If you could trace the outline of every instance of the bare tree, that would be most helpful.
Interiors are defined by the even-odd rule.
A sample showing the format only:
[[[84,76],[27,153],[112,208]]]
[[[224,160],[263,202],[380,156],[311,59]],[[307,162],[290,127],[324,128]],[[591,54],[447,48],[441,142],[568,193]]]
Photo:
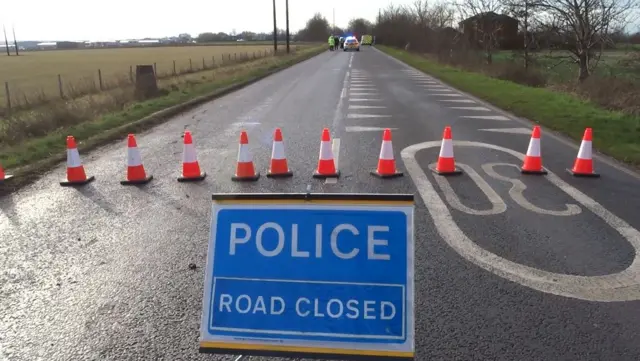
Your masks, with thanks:
[[[503,2],[500,0],[462,0],[457,6],[462,19],[463,29],[461,29],[465,35],[469,37],[472,42],[477,42],[483,49],[488,64],[492,64],[493,55],[494,51],[499,47],[499,38],[502,27],[502,23],[500,20],[500,14],[503,9]]]
[[[510,15],[519,20],[519,25],[523,35],[523,50],[522,55],[524,68],[528,69],[532,60],[531,53],[531,48],[536,45],[536,37],[531,31],[531,29],[536,27],[537,18],[536,16],[539,9],[538,4],[538,0],[504,0],[505,11]]]
[[[638,0],[537,0],[537,5],[542,11],[541,15],[545,21],[548,31],[561,43],[563,48],[570,52],[569,59],[577,64],[579,68],[578,78],[581,82],[588,78],[596,67],[602,55],[604,49],[608,46],[613,45],[610,36],[613,30],[619,28],[630,20],[631,10],[638,5]]]

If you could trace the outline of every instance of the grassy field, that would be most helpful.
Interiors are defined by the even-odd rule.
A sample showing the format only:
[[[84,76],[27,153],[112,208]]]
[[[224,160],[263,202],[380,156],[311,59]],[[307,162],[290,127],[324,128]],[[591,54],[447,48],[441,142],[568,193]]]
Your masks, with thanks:
[[[640,49],[633,47],[623,47],[618,50],[609,50],[603,52],[595,70],[596,74],[606,77],[616,76],[617,77],[627,77],[633,79],[640,79]],[[578,73],[578,66],[568,58],[570,54],[566,52],[554,51],[556,52],[535,52],[531,53],[531,57],[533,65],[545,72],[553,82],[562,83],[576,80]],[[508,62],[523,62],[522,55],[509,51],[502,51],[495,54],[493,59],[495,63]]]
[[[9,84],[12,103],[15,106],[24,102],[26,98],[41,97],[52,98],[59,97],[58,74],[62,79],[64,93],[82,92],[82,88],[92,87],[98,83],[98,69],[100,69],[105,88],[111,88],[122,82],[128,82],[130,67],[139,64],[156,64],[156,72],[160,77],[173,74],[174,64],[177,73],[187,72],[191,68],[195,71],[202,69],[204,64],[208,69],[215,63],[219,65],[224,57],[233,59],[241,54],[263,56],[273,48],[266,44],[258,45],[231,45],[167,47],[75,50],[59,50],[24,52],[19,56],[0,56],[0,82]],[[0,90],[0,107],[6,106],[6,95],[3,86]]]
[[[428,58],[389,47],[377,46],[383,51],[464,91],[468,92],[497,106],[565,134],[578,141],[582,138],[585,127],[592,127],[594,131],[594,144],[597,149],[618,159],[636,165],[640,165],[640,117],[603,109],[591,102],[580,99],[574,95],[543,88],[534,88],[441,64]]]

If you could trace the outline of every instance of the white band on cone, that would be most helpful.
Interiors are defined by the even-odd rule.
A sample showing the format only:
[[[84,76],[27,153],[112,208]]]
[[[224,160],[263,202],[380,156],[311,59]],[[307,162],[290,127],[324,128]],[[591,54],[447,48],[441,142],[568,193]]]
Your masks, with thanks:
[[[136,148],[129,147],[131,148],[128,148],[128,158],[127,162],[128,166],[138,166],[142,164],[141,156],[139,150]]]
[[[577,158],[584,159],[592,159],[592,142],[590,141],[582,141]]]
[[[538,157],[541,157],[540,146],[540,139],[536,138],[532,138],[529,144],[526,156]]]
[[[67,167],[72,168],[78,167],[82,166],[82,164],[79,153],[76,147],[73,149],[68,149],[67,152]]]
[[[439,156],[445,158],[452,158],[454,157],[452,141],[451,139],[443,139],[442,142]]]
[[[194,163],[197,161],[195,148],[193,144],[184,144],[183,155],[183,163]]]
[[[333,160],[334,158],[331,145],[328,141],[322,141],[321,144],[320,154],[319,159],[322,160]]]
[[[239,145],[238,162],[240,163],[244,163],[251,162],[252,160],[252,156],[250,152],[246,146],[242,144]]]
[[[393,160],[394,158],[392,143],[389,141],[383,141],[379,157],[379,159],[388,160]]]
[[[277,160],[286,159],[284,147],[283,142],[275,141],[277,142],[273,142],[271,159],[272,158]]]

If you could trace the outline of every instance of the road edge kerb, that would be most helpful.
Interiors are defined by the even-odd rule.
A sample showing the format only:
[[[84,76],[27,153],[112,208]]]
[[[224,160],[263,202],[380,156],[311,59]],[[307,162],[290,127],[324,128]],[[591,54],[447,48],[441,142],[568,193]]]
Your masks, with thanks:
[[[88,138],[78,143],[78,150],[84,153],[116,141],[120,141],[123,136],[134,131],[144,131],[166,122],[178,115],[205,103],[219,98],[239,90],[284,70],[309,60],[324,53],[326,49],[320,47],[317,51],[313,51],[288,64],[283,64],[260,75],[254,76],[246,80],[222,88],[179,104],[160,110],[135,121],[108,130],[102,133]],[[10,183],[5,183],[0,189],[0,196],[11,194],[36,181],[43,175],[59,164],[66,160],[66,153],[62,152],[31,164],[12,169],[10,173],[15,177]]]
[[[570,147],[577,152],[579,150],[580,142],[579,140],[572,138],[565,134],[549,128],[539,123],[517,115],[496,106],[474,95],[464,91],[449,83],[441,79],[436,75],[424,71],[408,64],[388,53],[383,50],[375,48],[375,50],[395,61],[409,68],[422,73],[427,74],[435,79],[440,83],[454,89],[461,94],[519,123],[529,127],[536,125],[541,127],[545,134],[545,136],[549,136]],[[594,148],[593,151],[593,156],[604,163],[628,175],[640,180],[640,168],[615,158]]]

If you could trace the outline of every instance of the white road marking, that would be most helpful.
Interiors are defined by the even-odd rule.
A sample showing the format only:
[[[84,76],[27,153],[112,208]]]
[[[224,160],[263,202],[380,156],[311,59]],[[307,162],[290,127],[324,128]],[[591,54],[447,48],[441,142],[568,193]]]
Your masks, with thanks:
[[[352,102],[356,102],[360,101],[367,102],[382,101],[382,99],[378,99],[360,98],[350,98],[349,101]]]
[[[482,165],[483,170],[490,176],[495,179],[511,183],[513,187],[508,191],[511,198],[522,207],[528,210],[536,213],[554,216],[571,216],[580,214],[582,210],[580,207],[574,204],[566,204],[566,210],[549,210],[538,207],[529,202],[524,196],[523,192],[528,188],[526,186],[521,180],[500,175],[494,169],[495,166],[501,166],[514,167],[519,170],[520,169],[516,164],[502,163],[488,163]]]
[[[339,154],[340,148],[340,138],[334,138],[332,142],[332,151],[334,155],[334,162],[336,170],[339,170],[339,160],[340,152]],[[334,177],[332,178],[326,178],[325,180],[325,184],[336,184],[338,180],[339,179]]]
[[[375,86],[366,84],[352,84],[351,83],[350,88],[366,89],[368,88],[373,89],[377,88]]]
[[[507,121],[511,120],[510,118],[500,115],[479,115],[475,116],[459,116],[463,118],[479,119],[492,120]]]
[[[373,96],[378,95],[378,92],[358,92],[357,89],[354,93],[354,91],[350,92],[350,95],[353,96]]]
[[[348,79],[351,72],[347,71],[343,80],[343,85],[337,107],[334,111],[334,116],[332,126],[333,131],[339,128],[342,121],[342,111],[344,100],[346,97],[346,90],[348,86]]]
[[[366,105],[349,105],[349,107],[348,109],[383,109],[387,107],[383,106],[367,105]]]
[[[430,94],[433,96],[450,97],[462,97],[462,95],[457,93],[450,93],[452,94],[444,93],[440,94],[434,93],[436,94]]]
[[[436,93],[440,92],[441,93],[448,93],[453,92],[452,90],[448,89],[439,89],[427,88],[425,89],[429,92]]]
[[[489,129],[477,129],[480,131],[494,132],[503,133],[516,134],[520,134],[531,135],[532,131],[531,129],[525,128],[491,128]],[[487,111],[489,110],[488,108]]]
[[[352,53],[350,56],[348,67],[350,68],[352,67],[353,55]]]
[[[231,125],[235,127],[252,126],[256,126],[262,124],[259,122],[246,122],[240,121],[242,122],[235,122],[231,124]]]
[[[415,144],[403,149],[401,154],[406,170],[412,178],[440,235],[446,243],[463,257],[483,269],[509,280],[539,291],[561,296],[593,301],[610,302],[640,300],[640,232],[592,199],[567,183],[549,170],[546,178],[583,206],[591,211],[625,238],[635,250],[635,257],[630,266],[621,272],[600,276],[578,276],[549,272],[513,262],[483,249],[465,235],[455,222],[448,208],[436,191],[415,158],[416,153],[421,150],[441,147],[441,140]],[[525,155],[511,149],[485,143],[466,141],[453,141],[455,147],[476,147],[485,148],[510,154],[520,161],[524,160]]]
[[[456,161],[456,165],[464,171],[476,184],[487,197],[492,204],[492,208],[488,210],[475,210],[464,205],[454,191],[446,177],[439,176],[435,176],[435,180],[444,194],[446,199],[453,208],[471,215],[493,215],[502,213],[506,211],[507,207],[505,203],[501,198],[481,176],[471,167],[465,164]],[[433,167],[435,163],[429,166]]]
[[[351,83],[354,84],[372,84],[372,82],[368,80],[364,81],[366,80],[351,80]]]
[[[388,128],[378,127],[374,127],[354,126],[348,126],[345,128],[346,132],[358,132],[377,131],[383,131]],[[397,128],[389,128],[387,129],[394,130],[399,129]]]
[[[374,118],[388,118],[392,116],[390,115],[386,115],[366,114],[349,114],[348,113],[347,118],[354,119]]]
[[[485,107],[450,107],[450,109],[468,110],[477,111],[489,111],[491,110]],[[486,129],[484,130],[488,130],[490,129]]]
[[[447,102],[464,103],[476,103],[472,100],[468,99],[439,99],[439,101],[443,102]]]

